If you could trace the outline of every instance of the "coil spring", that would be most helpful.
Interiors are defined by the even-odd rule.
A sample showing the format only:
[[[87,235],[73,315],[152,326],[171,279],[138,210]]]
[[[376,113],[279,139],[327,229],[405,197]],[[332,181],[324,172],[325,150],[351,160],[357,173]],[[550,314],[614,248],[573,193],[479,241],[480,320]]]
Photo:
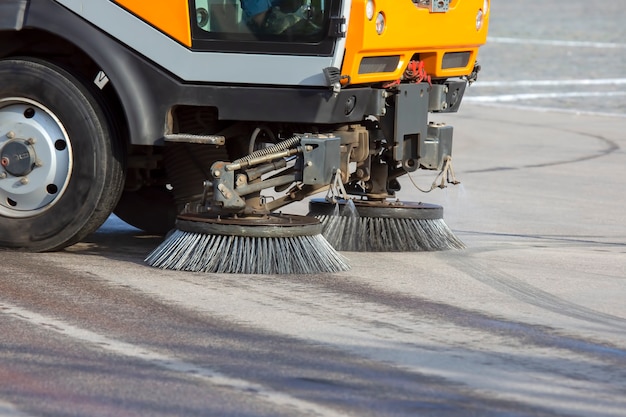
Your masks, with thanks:
[[[294,136],[291,138],[287,139],[269,147],[255,151],[255,152],[233,161],[233,164],[235,164],[249,161],[256,158],[266,156],[276,152],[279,152],[296,146],[300,143],[301,139],[299,136]]]

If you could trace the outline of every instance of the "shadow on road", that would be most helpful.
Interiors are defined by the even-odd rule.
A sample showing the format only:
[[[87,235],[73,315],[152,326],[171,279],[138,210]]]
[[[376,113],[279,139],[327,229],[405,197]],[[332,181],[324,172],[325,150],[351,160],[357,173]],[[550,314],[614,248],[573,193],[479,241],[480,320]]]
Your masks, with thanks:
[[[158,246],[163,240],[164,236],[160,235],[148,234],[125,223],[115,216],[111,216],[97,231],[88,236],[80,242],[63,250],[66,252],[80,254],[86,254],[102,256],[116,260],[121,260],[144,264],[143,260],[148,253]]]

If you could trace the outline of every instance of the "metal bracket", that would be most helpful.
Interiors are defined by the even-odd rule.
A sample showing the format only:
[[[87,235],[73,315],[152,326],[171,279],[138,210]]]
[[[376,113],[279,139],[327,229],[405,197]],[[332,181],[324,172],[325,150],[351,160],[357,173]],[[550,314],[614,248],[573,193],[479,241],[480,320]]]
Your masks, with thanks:
[[[344,17],[335,16],[330,18],[329,36],[333,37],[342,38],[346,36],[346,18]]]
[[[328,85],[331,89],[335,97],[341,90],[341,72],[339,68],[333,67],[326,67],[322,71]]]
[[[449,10],[449,6],[450,0],[431,0],[430,9],[431,12],[435,13],[439,13],[446,12]]]
[[[438,176],[441,176],[441,181],[438,187],[443,189],[447,187],[447,183],[457,185],[461,183],[456,179],[452,165],[452,158],[448,155],[444,160],[444,166],[442,170]],[[434,183],[433,181],[433,186],[436,184],[436,178]]]
[[[334,204],[338,202],[337,196],[345,200],[348,200],[348,195],[343,184],[342,179],[342,173],[340,169],[337,169],[334,175],[334,178],[330,185],[325,197],[326,201]]]
[[[245,202],[235,190],[235,179],[234,172],[225,169],[227,164],[221,161],[218,161],[213,164],[211,168],[211,172],[213,179],[213,201],[222,208],[228,210],[242,210],[245,206]]]
[[[315,135],[309,136],[302,136],[301,143],[304,149],[303,156],[303,175],[302,182],[307,185],[327,184],[332,180],[332,176],[336,169],[341,167],[340,153],[341,139],[338,137],[319,135]]]
[[[393,154],[394,160],[402,163],[403,167],[408,173],[418,169],[418,153],[419,141],[424,139],[427,134],[429,99],[429,86],[426,82],[416,84],[402,84],[398,86],[398,94],[395,95],[395,104],[393,118],[394,123],[393,130],[394,143]]]
[[[425,8],[429,8],[430,12],[437,13],[443,13],[449,11],[450,0],[412,0],[418,7]]]

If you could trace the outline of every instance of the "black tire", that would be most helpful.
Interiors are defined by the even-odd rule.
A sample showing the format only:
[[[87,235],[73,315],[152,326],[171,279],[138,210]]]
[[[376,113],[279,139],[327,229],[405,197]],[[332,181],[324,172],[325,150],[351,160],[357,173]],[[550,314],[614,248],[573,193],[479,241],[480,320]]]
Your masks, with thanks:
[[[150,234],[164,235],[173,228],[174,228],[177,214],[177,209],[172,192],[163,187],[155,186],[144,187],[136,191],[125,191],[122,195],[118,204],[114,211],[117,216],[127,223]]]
[[[0,171],[0,204],[0,246],[42,252],[62,249],[79,241],[98,228],[108,217],[117,203],[122,191],[124,178],[124,154],[122,145],[116,136],[114,127],[107,117],[106,109],[88,87],[67,71],[47,61],[31,58],[0,59],[0,154],[3,165]]]

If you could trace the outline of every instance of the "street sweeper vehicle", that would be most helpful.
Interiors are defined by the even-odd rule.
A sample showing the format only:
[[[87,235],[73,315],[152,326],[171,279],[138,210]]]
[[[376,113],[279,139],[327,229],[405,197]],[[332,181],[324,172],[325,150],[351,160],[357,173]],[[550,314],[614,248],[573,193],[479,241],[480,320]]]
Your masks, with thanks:
[[[435,114],[458,111],[466,86],[477,78],[477,49],[486,42],[490,4],[488,0],[0,0],[0,246],[29,251],[55,251],[81,241],[113,213],[137,228],[166,235],[164,243],[147,256],[147,263],[156,267],[196,271],[248,273],[308,273],[346,270],[346,260],[335,251],[402,251],[435,250],[463,247],[445,224],[440,206],[401,200],[399,178],[421,169],[439,171],[445,180],[455,182],[451,169],[452,127],[430,118]],[[308,214],[288,214],[284,206],[311,197]]]

